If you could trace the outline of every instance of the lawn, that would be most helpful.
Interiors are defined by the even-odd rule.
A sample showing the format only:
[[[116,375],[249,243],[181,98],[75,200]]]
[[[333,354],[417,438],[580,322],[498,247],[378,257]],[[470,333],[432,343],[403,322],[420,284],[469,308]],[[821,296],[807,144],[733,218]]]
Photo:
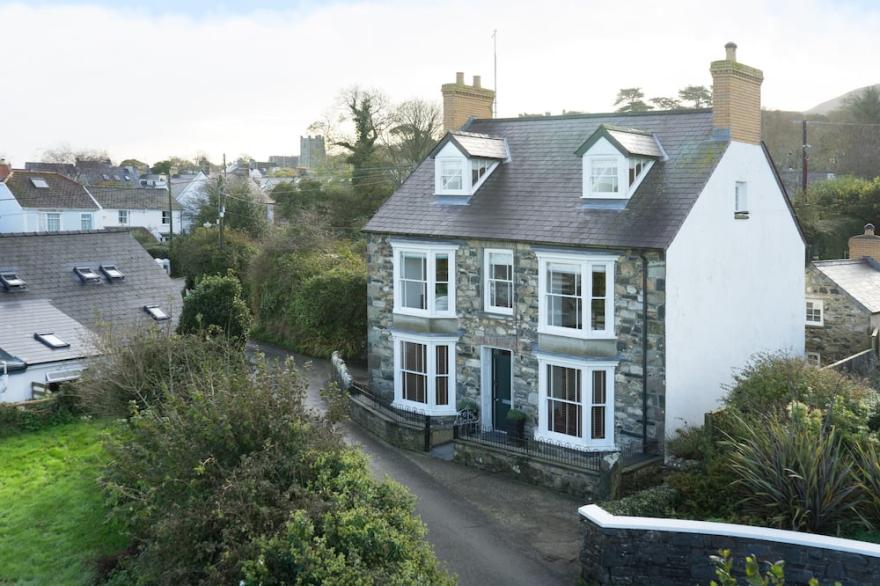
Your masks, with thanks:
[[[108,424],[82,421],[57,426],[0,440],[0,584],[88,584],[92,581],[94,560],[125,548],[126,540],[122,532],[105,521],[106,513],[96,481],[105,458],[102,448],[102,435],[108,428]]]

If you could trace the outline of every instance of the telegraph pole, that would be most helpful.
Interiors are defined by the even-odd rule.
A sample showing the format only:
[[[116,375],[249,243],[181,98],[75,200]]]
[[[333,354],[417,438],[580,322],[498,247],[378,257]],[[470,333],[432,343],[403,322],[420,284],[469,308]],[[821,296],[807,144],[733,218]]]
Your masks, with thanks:
[[[221,184],[218,218],[219,230],[219,247],[222,252],[224,245],[224,227],[225,205],[226,192],[227,172],[226,156],[224,152],[223,157],[223,176]]]
[[[168,234],[169,248],[170,248],[173,242],[173,230],[174,226],[173,219],[173,207],[172,203],[173,199],[171,187],[171,171],[170,166],[168,172],[166,175],[167,182],[168,202],[169,224],[169,236]]]
[[[804,199],[806,200],[808,185],[808,150],[809,146],[808,141],[808,129],[807,120],[803,118],[802,123],[802,191]]]
[[[497,29],[494,29],[492,34],[493,44],[493,82],[495,94],[494,96],[493,115],[496,119],[498,117],[497,98],[498,94],[497,71]]]

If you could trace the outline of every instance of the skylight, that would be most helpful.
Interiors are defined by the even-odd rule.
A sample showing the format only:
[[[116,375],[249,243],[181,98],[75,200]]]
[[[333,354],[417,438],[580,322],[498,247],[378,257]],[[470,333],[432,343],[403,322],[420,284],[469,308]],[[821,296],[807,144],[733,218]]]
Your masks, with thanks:
[[[101,272],[111,281],[118,280],[124,280],[125,276],[115,265],[109,264],[107,265],[101,265],[100,268]]]
[[[163,311],[158,305],[148,305],[143,308],[154,320],[159,321],[167,320],[170,318],[168,314]]]
[[[74,272],[80,279],[84,283],[100,283],[102,280],[100,276],[93,269],[89,267],[80,266],[73,268]]]
[[[32,184],[35,188],[44,189],[48,189],[49,185],[45,179],[36,177],[30,179]]]
[[[27,289],[25,281],[18,276],[16,272],[4,272],[0,274],[0,281],[6,291],[12,291],[23,290]]]
[[[66,342],[52,332],[47,332],[45,333],[35,333],[34,338],[42,343],[49,348],[54,349],[66,348],[70,346],[70,344]]]
[[[107,174],[102,174],[102,176],[103,180],[108,181],[110,180],[110,176]]]

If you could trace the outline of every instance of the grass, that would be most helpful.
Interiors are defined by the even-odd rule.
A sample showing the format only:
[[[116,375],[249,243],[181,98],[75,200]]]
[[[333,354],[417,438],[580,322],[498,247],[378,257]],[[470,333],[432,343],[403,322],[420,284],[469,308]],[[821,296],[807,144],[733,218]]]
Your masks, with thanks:
[[[94,575],[93,561],[101,557],[124,549],[127,541],[122,531],[106,522],[106,513],[96,481],[105,460],[102,444],[102,436],[108,428],[108,423],[80,421],[18,435],[0,440],[0,584],[46,584],[59,585],[92,583]]]

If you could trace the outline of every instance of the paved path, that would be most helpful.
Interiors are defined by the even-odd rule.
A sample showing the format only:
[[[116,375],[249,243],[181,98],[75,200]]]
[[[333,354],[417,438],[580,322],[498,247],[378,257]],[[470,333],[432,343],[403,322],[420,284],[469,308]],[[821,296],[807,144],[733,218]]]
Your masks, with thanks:
[[[428,537],[438,556],[458,577],[461,585],[527,584],[532,585],[574,584],[577,580],[579,543],[577,507],[583,504],[574,498],[514,481],[505,477],[471,469],[424,454],[397,449],[367,433],[352,423],[345,427],[345,438],[351,443],[361,446],[368,455],[372,471],[379,477],[389,477],[407,486],[417,497],[416,511],[428,527]],[[308,406],[320,410],[324,407],[319,392],[330,377],[330,361],[293,356],[300,367],[310,361]],[[258,349],[273,359],[286,359],[291,353],[260,344]]]

